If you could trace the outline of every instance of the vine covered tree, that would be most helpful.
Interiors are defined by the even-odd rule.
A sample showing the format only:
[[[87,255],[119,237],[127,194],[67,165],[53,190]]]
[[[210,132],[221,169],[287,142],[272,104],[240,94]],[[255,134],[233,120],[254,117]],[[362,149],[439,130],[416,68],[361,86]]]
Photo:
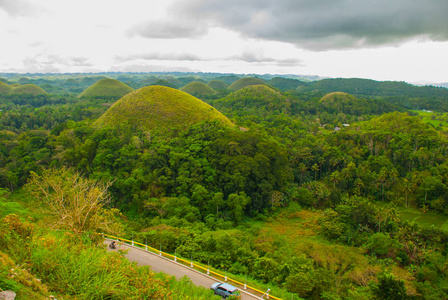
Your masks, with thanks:
[[[71,230],[78,234],[89,231],[101,230],[109,232],[116,232],[118,228],[114,221],[118,212],[116,209],[108,209],[104,207],[109,201],[108,189],[112,183],[111,181],[104,183],[82,177],[80,173],[67,168],[51,169],[43,171],[42,175],[32,172],[26,188],[34,197],[41,201],[48,207],[51,214],[57,218],[57,226],[63,228]]]

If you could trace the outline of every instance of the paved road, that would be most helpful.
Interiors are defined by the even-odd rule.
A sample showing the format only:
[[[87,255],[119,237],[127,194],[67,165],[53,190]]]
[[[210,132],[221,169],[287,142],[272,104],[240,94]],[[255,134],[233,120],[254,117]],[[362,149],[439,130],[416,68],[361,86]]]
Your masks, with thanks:
[[[135,262],[139,265],[149,265],[156,272],[163,272],[167,274],[172,275],[178,278],[185,276],[189,277],[195,285],[209,288],[214,283],[219,281],[183,265],[162,257],[158,255],[130,245],[119,243],[117,249],[124,249],[128,250],[126,257],[131,261]],[[249,294],[242,290],[242,299],[247,300],[260,299],[259,297]],[[113,240],[106,239],[104,244],[109,244]],[[108,251],[116,251],[118,250],[113,250],[108,247]]]

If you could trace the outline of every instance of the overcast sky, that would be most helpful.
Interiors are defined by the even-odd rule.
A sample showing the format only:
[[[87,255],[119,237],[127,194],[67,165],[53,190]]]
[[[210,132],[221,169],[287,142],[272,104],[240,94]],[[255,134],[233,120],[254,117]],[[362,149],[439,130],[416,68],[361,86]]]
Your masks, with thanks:
[[[135,72],[172,71],[254,73],[317,75],[327,77],[353,77],[414,82],[448,82],[448,0],[238,0],[28,0],[0,0],[0,72],[76,72],[131,71]]]

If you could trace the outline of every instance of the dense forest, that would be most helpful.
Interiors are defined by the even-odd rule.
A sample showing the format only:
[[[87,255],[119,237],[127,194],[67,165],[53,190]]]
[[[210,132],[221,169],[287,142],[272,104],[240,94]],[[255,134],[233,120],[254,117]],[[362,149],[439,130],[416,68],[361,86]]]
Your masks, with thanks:
[[[448,299],[448,233],[448,134],[448,89],[430,86],[418,87],[402,82],[382,82],[360,79],[327,79],[315,81],[269,76],[246,77],[233,74],[171,73],[108,73],[88,76],[84,74],[30,74],[26,77],[16,74],[3,74],[0,80],[0,218],[0,275],[0,288],[13,288],[37,299],[49,291],[68,299],[121,299],[124,293],[134,300],[146,293],[161,299],[211,299],[210,291],[184,289],[185,282],[130,266],[121,256],[110,257],[97,245],[98,239],[92,232],[107,232],[161,246],[165,251],[187,257],[271,288],[278,296],[309,299]],[[37,190],[56,192],[56,188],[41,187],[56,182],[67,194],[76,193],[63,183],[67,178],[93,186],[107,185],[107,201],[97,210],[98,218],[82,227],[64,222],[48,212],[53,208]],[[180,105],[191,105],[189,93],[203,101],[192,123],[175,116],[176,112],[144,96],[147,91],[156,91]],[[123,286],[122,291],[87,288],[102,266],[91,262],[111,260],[114,269],[130,280],[125,284],[118,278],[107,278],[113,286]],[[138,99],[138,109],[153,109],[143,122],[119,119],[101,123],[96,120],[108,117],[107,111],[120,115],[118,103]],[[81,256],[80,269],[92,265],[90,275],[70,276],[60,264],[76,264],[74,256]],[[9,268],[21,264],[21,276],[11,277]],[[151,282],[151,286],[139,286],[139,279]],[[105,219],[114,220],[114,226],[104,226]],[[218,112],[224,114],[230,121],[216,118]],[[36,275],[43,281],[31,284]],[[137,102],[127,102],[120,107],[128,107]],[[149,85],[169,88],[148,89]],[[57,242],[65,247],[50,247]]]

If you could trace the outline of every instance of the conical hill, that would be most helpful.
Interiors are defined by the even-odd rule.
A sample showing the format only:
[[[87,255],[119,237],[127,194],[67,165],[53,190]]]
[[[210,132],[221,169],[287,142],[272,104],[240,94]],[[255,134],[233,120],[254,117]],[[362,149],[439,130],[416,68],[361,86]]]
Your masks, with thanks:
[[[229,89],[233,91],[236,91],[248,86],[253,85],[263,85],[266,83],[261,79],[253,77],[245,77],[247,78],[243,78],[239,79],[228,86],[228,90]]]
[[[212,88],[206,84],[201,82],[197,82],[195,81],[189,83],[183,87],[182,86],[181,91],[185,92],[191,95],[199,97],[204,96],[210,96],[216,94],[217,92]]]
[[[98,81],[93,84],[78,96],[80,98],[102,98],[100,97],[109,98],[113,98],[118,99],[127,94],[135,90],[124,83],[114,79],[105,78]]]
[[[204,121],[211,121],[216,120],[228,126],[233,126],[230,120],[214,108],[201,100],[179,90],[163,86],[147,86],[126,95],[120,99],[101,116],[94,124],[98,126],[116,126],[120,124],[130,123],[146,130],[155,130],[166,131],[172,128],[186,128],[191,125]]]

